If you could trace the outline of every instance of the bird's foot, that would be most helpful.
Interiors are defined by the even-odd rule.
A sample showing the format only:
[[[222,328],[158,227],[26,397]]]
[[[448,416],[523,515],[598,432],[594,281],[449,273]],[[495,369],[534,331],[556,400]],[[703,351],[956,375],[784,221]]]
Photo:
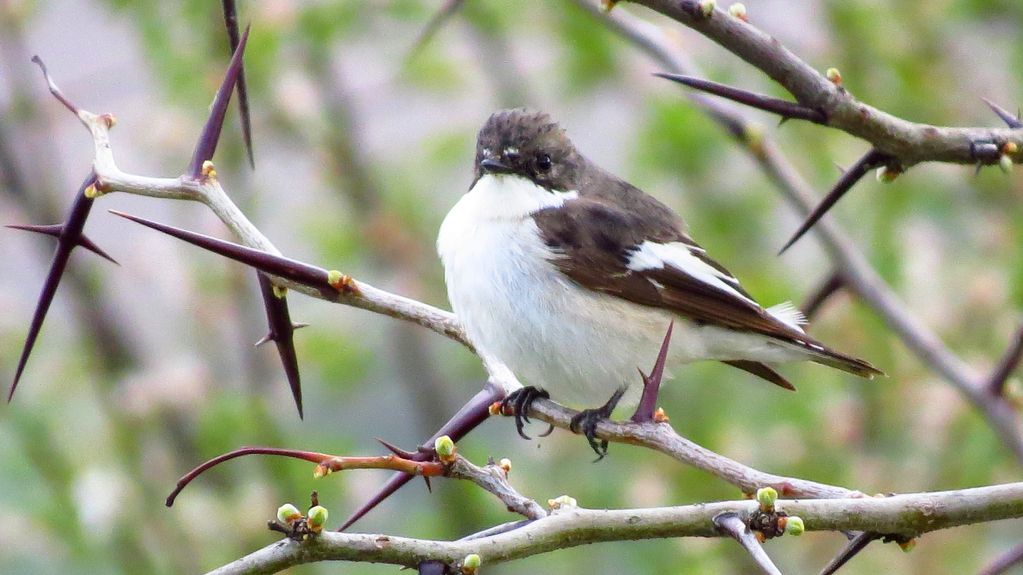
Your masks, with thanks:
[[[619,402],[625,391],[624,387],[617,390],[603,406],[593,409],[585,409],[574,416],[570,422],[570,430],[575,433],[582,433],[586,438],[590,446],[598,456],[594,462],[600,461],[607,455],[609,442],[605,440],[597,440],[595,435],[597,426],[601,421],[609,419],[611,414]]]
[[[509,394],[500,403],[500,412],[505,413],[510,407],[513,412],[517,432],[523,439],[530,440],[532,438],[525,434],[523,430],[525,423],[529,423],[528,411],[535,400],[540,398],[549,399],[549,394],[545,391],[532,386],[527,386],[516,390]],[[549,429],[539,436],[544,438],[554,431],[554,425],[549,425]]]

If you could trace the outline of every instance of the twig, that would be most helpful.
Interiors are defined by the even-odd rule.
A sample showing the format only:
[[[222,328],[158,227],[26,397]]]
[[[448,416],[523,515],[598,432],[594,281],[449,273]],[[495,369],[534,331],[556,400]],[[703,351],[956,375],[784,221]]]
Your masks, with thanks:
[[[814,229],[831,259],[836,271],[846,278],[848,288],[872,308],[913,354],[948,382],[982,413],[989,424],[1018,462],[1023,463],[1023,436],[1020,432],[1016,413],[1008,403],[989,394],[984,386],[986,382],[946,347],[937,336],[910,313],[907,307],[870,265],[855,245],[833,222],[824,219]],[[735,108],[696,94],[688,94],[690,98],[735,137],[798,212],[809,215],[813,205],[813,190],[769,138],[763,137],[752,143],[747,137],[747,121]],[[613,30],[622,35],[674,73],[696,75],[694,67],[680,56],[681,51],[671,49],[656,27],[618,10],[606,15],[588,0],[575,0],[576,4],[592,13]],[[753,30],[759,41],[771,45],[762,57],[769,58],[777,49],[786,53],[785,60],[796,58],[753,27],[721,11],[715,11],[710,20],[746,39],[746,28]],[[694,6],[694,2],[684,1],[676,5],[658,0],[636,0],[674,18],[679,11]],[[818,74],[800,61],[795,66],[804,69],[800,74]],[[698,16],[687,13],[680,21],[687,25]],[[744,57],[747,50],[756,49],[744,44],[738,54]],[[792,92],[803,105],[814,105],[800,99],[798,92]],[[714,35],[726,33],[717,28]]]
[[[829,127],[835,128],[867,141],[877,150],[898,159],[901,165],[908,167],[921,162],[934,161],[965,164],[996,163],[1000,155],[997,147],[978,156],[976,144],[982,142],[1013,143],[1023,148],[1023,132],[1012,128],[959,127],[941,127],[907,121],[858,101],[844,88],[830,80],[786,48],[777,40],[748,22],[717,8],[706,16],[698,0],[633,0],[697,31],[769,76],[793,95],[798,103],[805,107],[823,112]]]
[[[827,120],[824,114],[818,110],[806,107],[796,103],[731,87],[726,85],[695,77],[678,74],[655,73],[654,75],[666,79],[761,110],[770,112],[780,116],[784,119],[800,119],[820,124],[825,124]]]
[[[1023,544],[1019,544],[994,560],[983,568],[978,575],[1000,575],[1023,563]]]
[[[736,540],[751,556],[763,572],[769,575],[781,575],[780,571],[766,553],[760,542],[739,513],[732,511],[721,513],[713,518],[713,523],[720,531]]]
[[[599,542],[672,537],[720,537],[712,519],[724,512],[750,514],[758,507],[755,501],[743,500],[648,509],[601,510],[578,508],[564,509],[519,528],[492,536],[462,541],[419,540],[385,535],[326,532],[307,542],[279,541],[210,573],[215,575],[273,573],[294,565],[325,560],[365,561],[395,564],[414,568],[425,560],[438,560],[453,565],[470,553],[480,554],[484,566],[575,546]],[[966,524],[1023,516],[1023,482],[965,490],[901,495],[891,497],[818,500],[785,500],[778,503],[788,514],[801,517],[809,531],[872,530],[909,536]]]

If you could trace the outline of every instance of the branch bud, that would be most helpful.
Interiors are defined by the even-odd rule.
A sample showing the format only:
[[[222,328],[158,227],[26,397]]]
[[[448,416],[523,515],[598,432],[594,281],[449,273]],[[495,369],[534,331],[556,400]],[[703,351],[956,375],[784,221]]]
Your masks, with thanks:
[[[877,169],[876,174],[877,181],[883,183],[891,183],[903,172],[900,169],[885,165]]]
[[[784,533],[789,535],[796,536],[802,535],[805,530],[804,522],[800,517],[796,516],[785,517]]]
[[[907,553],[913,550],[917,543],[917,538],[909,538],[911,539],[897,542],[902,551]]]
[[[499,461],[498,465],[505,473],[506,475],[509,474],[512,468],[512,461],[508,458],[503,458]]]
[[[569,495],[562,495],[556,498],[548,500],[548,505],[552,510],[573,509],[578,507],[577,500]]]
[[[837,86],[842,86],[842,77],[840,72],[836,67],[832,67],[827,69],[825,75],[828,80]]]
[[[201,169],[201,173],[203,177],[211,179],[217,179],[217,173],[213,162],[209,160],[205,160],[202,165]]]
[[[999,158],[999,166],[1003,173],[1008,174],[1012,172],[1013,166],[1013,162],[1011,158],[1008,154],[1002,153]]]
[[[322,531],[328,518],[328,513],[327,509],[319,505],[309,508],[307,515],[307,523],[311,531],[318,533]]]
[[[619,0],[601,0],[601,8],[603,12],[607,13],[611,12],[616,5]]]
[[[273,285],[272,290],[275,297],[279,299],[284,299],[287,295],[287,288],[282,286]]]
[[[314,468],[313,476],[316,480],[330,474],[332,471],[329,466],[320,463]]]
[[[90,184],[83,192],[84,196],[89,199],[94,199],[102,195],[95,185],[96,184]]]
[[[743,21],[748,23],[748,18],[746,6],[741,3],[737,2],[731,5],[730,4],[728,11],[730,15]]]
[[[760,506],[761,511],[765,512],[769,512],[773,511],[778,495],[777,491],[772,487],[768,486],[757,490],[756,495],[756,499]]]
[[[700,12],[704,18],[710,18],[713,14],[716,8],[716,4],[715,0],[701,0],[699,3]]]
[[[289,525],[301,518],[302,514],[293,504],[287,503],[278,508],[277,513],[277,518],[279,522]]]
[[[478,570],[481,564],[481,557],[477,554],[473,553],[468,555],[462,560],[461,571],[464,575],[474,575]]]
[[[1002,145],[1001,150],[1003,154],[1011,155],[1016,154],[1019,150],[1019,146],[1014,142],[1009,141]]]
[[[444,463],[451,463],[454,459],[456,448],[454,441],[447,435],[443,435],[435,440],[434,447],[440,460]]]

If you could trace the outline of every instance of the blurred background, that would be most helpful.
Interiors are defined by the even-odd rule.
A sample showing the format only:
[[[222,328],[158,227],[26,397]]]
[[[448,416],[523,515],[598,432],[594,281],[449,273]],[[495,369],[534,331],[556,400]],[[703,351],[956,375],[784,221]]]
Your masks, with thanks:
[[[267,329],[253,272],[105,213],[114,208],[228,239],[226,227],[203,206],[114,194],[100,199],[85,231],[122,264],[118,268],[82,250],[75,253],[13,403],[0,407],[0,573],[197,573],[213,568],[278,539],[264,527],[282,502],[304,506],[314,488],[337,524],[388,476],[360,470],[313,481],[311,464],[253,457],[225,464],[195,481],[169,510],[162,502],[180,474],[207,458],[243,445],[261,444],[353,455],[382,453],[374,436],[413,448],[478,389],[485,375],[477,359],[460,346],[414,325],[292,294],[292,318],[313,324],[296,334],[307,415],[299,421],[273,347],[251,347]],[[414,0],[336,1],[267,0],[241,3],[241,23],[253,23],[246,62],[253,118],[256,169],[246,164],[234,109],[216,158],[219,177],[236,202],[284,253],[447,309],[442,271],[433,246],[440,220],[470,183],[475,133],[493,109],[527,104],[553,113],[589,157],[676,208],[689,222],[692,234],[764,304],[802,300],[829,275],[829,263],[811,234],[781,258],[774,255],[800,221],[753,162],[670,83],[650,76],[660,68],[571,0],[472,0],[417,53],[411,49],[440,2]],[[30,55],[40,54],[69,98],[90,111],[115,113],[114,151],[123,170],[153,176],[175,176],[183,171],[229,56],[218,1],[0,1],[0,212],[2,223],[58,223],[91,164],[91,141],[79,122],[49,96]],[[717,363],[679,369],[661,399],[680,434],[753,467],[876,493],[947,489],[1018,480],[1021,467],[962,398],[907,350],[872,311],[844,293],[828,301],[811,328],[816,337],[882,367],[891,377],[869,383],[813,365],[783,368],[800,392],[791,395]],[[1023,316],[1023,179],[992,169],[923,164],[886,186],[867,177],[832,213],[920,320],[979,371],[994,365]],[[750,19],[820,70],[836,65],[855,96],[908,120],[951,125],[997,125],[981,96],[1015,110],[1023,85],[1023,5],[1015,0],[831,0],[746,0]],[[538,501],[569,493],[584,507],[657,506],[736,498],[738,489],[651,452],[616,444],[599,465],[582,439],[561,431],[531,443],[518,438],[509,419],[493,419],[459,445],[471,460],[511,457],[513,485]],[[485,568],[487,573],[744,573],[754,570],[745,553],[731,541],[684,539],[596,545]],[[459,482],[435,481],[432,496],[417,481],[354,526],[362,531],[448,540],[513,518],[491,495]],[[845,568],[845,573],[970,573],[1020,541],[1023,528],[1018,520],[927,534],[911,555],[878,543]],[[0,231],[0,371],[5,391],[12,376],[54,244],[49,238],[4,229]],[[822,194],[867,145],[835,131],[749,112]],[[616,8],[651,21],[710,78],[781,96],[785,93],[754,69],[696,33],[641,8],[625,4]],[[771,542],[767,549],[784,572],[815,573],[845,542],[840,534],[814,534]],[[392,573],[392,566],[320,564],[293,569],[293,573]]]

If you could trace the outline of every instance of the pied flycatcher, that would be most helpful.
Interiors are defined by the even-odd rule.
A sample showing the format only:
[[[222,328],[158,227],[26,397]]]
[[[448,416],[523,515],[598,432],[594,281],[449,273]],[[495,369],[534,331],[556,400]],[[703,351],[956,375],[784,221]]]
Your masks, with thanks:
[[[530,387],[515,391],[518,398],[535,396],[537,387],[549,392],[556,401],[576,406],[593,405],[613,394],[634,405],[642,387],[636,368],[652,365],[669,324],[675,322],[669,357],[680,363],[716,359],[783,387],[795,388],[768,365],[805,359],[868,378],[882,373],[864,360],[829,349],[802,331],[802,314],[788,303],[764,309],[730,273],[688,236],[682,219],[661,202],[589,161],[577,151],[565,132],[548,114],[522,109],[495,112],[479,132],[471,187],[444,218],[436,245],[444,267],[449,300],[480,356],[499,360]],[[589,422],[587,436],[600,456],[592,437],[594,422]],[[517,423],[521,429],[521,403],[516,405]]]

